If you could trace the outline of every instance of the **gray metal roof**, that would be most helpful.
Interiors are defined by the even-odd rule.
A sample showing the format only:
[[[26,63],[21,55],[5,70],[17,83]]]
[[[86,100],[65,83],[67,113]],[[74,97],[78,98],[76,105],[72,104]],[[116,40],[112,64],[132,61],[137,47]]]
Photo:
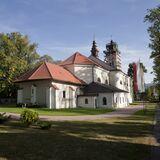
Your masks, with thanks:
[[[100,59],[95,57],[91,55],[92,56],[87,57],[90,59],[101,66],[103,68],[109,71],[113,70],[113,68],[105,63],[104,61],[100,60]]]
[[[96,82],[93,82],[91,83],[85,87],[83,89],[84,94],[89,94],[93,93],[91,94],[96,93],[94,94],[99,93],[111,93],[120,92],[124,92],[129,93],[127,91],[119,89],[116,87],[109,85]]]

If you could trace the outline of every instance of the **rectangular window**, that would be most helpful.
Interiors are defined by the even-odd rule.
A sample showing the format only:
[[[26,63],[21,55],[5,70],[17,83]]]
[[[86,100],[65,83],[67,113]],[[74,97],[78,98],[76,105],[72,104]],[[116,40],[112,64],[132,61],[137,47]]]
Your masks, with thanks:
[[[88,104],[88,100],[89,99],[85,98],[85,104]]]
[[[116,96],[115,103],[119,102],[118,101],[118,98]]]
[[[33,94],[34,94],[34,90],[33,87],[31,91],[32,93]]]
[[[63,98],[66,98],[66,91],[63,91]]]

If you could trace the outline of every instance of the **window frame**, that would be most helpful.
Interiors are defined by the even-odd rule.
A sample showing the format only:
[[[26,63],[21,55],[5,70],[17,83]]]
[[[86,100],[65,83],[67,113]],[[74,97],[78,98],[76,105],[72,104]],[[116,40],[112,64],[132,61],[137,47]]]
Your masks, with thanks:
[[[85,98],[85,104],[88,104],[88,98]]]
[[[97,82],[101,83],[101,78],[99,76],[97,79]]]
[[[65,100],[66,96],[66,91],[63,91],[62,94],[62,96]]]
[[[107,98],[105,97],[102,98],[102,103],[103,105],[107,105]]]

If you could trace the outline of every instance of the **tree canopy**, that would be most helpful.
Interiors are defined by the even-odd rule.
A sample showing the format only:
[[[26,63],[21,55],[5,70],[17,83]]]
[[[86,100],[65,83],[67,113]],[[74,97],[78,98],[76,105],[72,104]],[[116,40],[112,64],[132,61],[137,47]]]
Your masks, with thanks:
[[[45,62],[44,61],[52,63],[54,63],[54,61],[52,57],[46,54],[42,56],[39,58],[40,63],[41,62]]]
[[[37,44],[33,43],[30,43],[28,36],[25,35],[25,36],[17,32],[12,32],[14,33],[6,33],[8,34],[1,33],[0,36],[0,93],[1,97],[7,97],[14,96],[16,90],[15,86],[13,82],[15,78],[21,74],[34,66],[39,57],[39,55],[36,50],[37,48]]]
[[[149,46],[151,49],[151,53],[150,58],[154,59],[153,60],[154,65],[153,67],[153,71],[155,75],[155,79],[154,80],[155,82],[160,84],[160,6],[157,7],[149,10],[148,9],[148,13],[145,17],[145,22],[148,22],[149,24],[148,31],[150,38],[150,42]]]

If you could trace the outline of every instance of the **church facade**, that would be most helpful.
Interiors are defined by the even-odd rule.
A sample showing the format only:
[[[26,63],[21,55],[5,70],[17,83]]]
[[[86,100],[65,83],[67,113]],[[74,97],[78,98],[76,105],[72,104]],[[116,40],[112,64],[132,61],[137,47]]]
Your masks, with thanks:
[[[101,108],[125,107],[132,103],[132,85],[130,77],[123,72],[121,68],[121,59],[117,44],[112,41],[106,45],[106,49],[104,52],[105,57],[103,62],[99,57],[99,53],[96,44],[94,40],[91,51],[91,55],[88,57],[78,52],[75,53],[68,58],[57,65],[51,63],[45,62],[39,66],[17,78],[15,82],[19,85],[19,87],[17,99],[17,103],[24,103],[30,105],[34,105],[45,106],[51,109],[70,108],[82,107],[93,108]]]

